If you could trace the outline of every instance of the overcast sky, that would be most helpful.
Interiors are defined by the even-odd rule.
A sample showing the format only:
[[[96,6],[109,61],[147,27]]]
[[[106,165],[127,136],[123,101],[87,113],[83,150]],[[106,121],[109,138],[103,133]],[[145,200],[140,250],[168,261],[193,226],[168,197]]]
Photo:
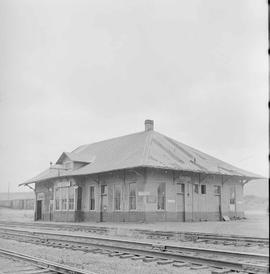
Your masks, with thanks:
[[[267,18],[267,1],[263,0],[188,0],[184,1],[158,0],[130,0],[52,1],[0,0],[0,192],[6,191],[10,182],[10,191],[19,191],[17,185],[49,167],[49,161],[55,162],[63,151],[70,151],[80,145],[144,130],[144,120],[148,118],[155,120],[155,130],[237,166],[268,177],[268,116],[267,103],[268,99]],[[247,189],[247,193],[266,194],[266,184],[251,184]]]

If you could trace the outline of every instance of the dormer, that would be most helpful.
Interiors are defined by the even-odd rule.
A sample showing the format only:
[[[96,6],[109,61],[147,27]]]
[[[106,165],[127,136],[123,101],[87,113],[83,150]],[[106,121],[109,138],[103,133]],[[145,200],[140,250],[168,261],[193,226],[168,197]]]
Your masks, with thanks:
[[[58,165],[62,165],[64,169],[69,170],[75,170],[80,168],[94,161],[94,157],[86,157],[85,155],[81,155],[77,153],[73,153],[63,152],[59,159],[57,160],[56,164]]]

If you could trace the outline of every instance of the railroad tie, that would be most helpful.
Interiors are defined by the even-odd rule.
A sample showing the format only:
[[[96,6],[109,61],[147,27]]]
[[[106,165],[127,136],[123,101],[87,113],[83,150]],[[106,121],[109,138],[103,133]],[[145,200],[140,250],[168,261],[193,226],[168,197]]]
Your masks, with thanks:
[[[224,240],[223,245],[234,245],[232,242],[225,241]]]
[[[138,255],[133,255],[135,256],[130,259],[135,260],[142,260],[146,257]]]
[[[160,260],[159,258],[155,257],[145,257],[143,260],[143,262],[149,263],[147,262],[152,262]]]
[[[210,267],[206,265],[196,264],[192,264],[190,267],[190,269],[195,270],[197,270],[209,268]]]
[[[197,239],[196,241],[197,243],[202,242],[206,242],[206,240],[202,239]]]
[[[230,269],[226,269],[222,268],[224,269],[215,269],[211,271],[211,274],[223,274],[230,273]]]
[[[190,264],[186,262],[182,262],[176,261],[178,262],[174,262],[173,265],[173,266],[178,267],[186,267],[190,265]]]
[[[110,258],[111,257],[114,257],[122,255],[126,254],[125,253],[117,252],[111,252],[113,253],[109,253]]]
[[[103,254],[110,254],[113,252],[110,250],[102,250],[98,253]]]
[[[161,260],[157,261],[157,264],[161,265],[165,265],[174,263],[175,261],[174,260],[164,259],[159,259]]]
[[[130,258],[134,257],[134,254],[124,254],[119,256],[121,257],[119,258]]]
[[[90,252],[95,253],[99,253],[103,250],[101,249],[95,249],[97,248],[88,250]]]

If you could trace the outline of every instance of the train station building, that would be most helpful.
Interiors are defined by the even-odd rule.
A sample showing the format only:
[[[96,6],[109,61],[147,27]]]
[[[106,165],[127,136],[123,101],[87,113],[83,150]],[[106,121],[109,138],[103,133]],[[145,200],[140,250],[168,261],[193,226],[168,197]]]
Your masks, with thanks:
[[[233,217],[243,217],[243,187],[249,180],[261,178],[260,176],[243,170],[224,162],[157,132],[154,129],[154,122],[146,119],[144,131],[95,143],[80,146],[71,152],[63,152],[57,161],[42,173],[22,184],[33,188],[36,194],[35,209],[35,219],[47,221],[66,221],[70,222],[79,221],[110,222],[144,222],[167,221],[190,222],[188,221],[222,220],[224,216]]]

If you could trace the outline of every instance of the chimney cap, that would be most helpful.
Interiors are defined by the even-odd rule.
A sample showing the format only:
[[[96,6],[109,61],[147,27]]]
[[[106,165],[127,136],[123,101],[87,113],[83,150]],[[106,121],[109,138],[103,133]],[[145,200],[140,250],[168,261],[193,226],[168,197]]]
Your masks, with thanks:
[[[145,131],[149,131],[154,130],[154,120],[146,119],[145,122]]]

